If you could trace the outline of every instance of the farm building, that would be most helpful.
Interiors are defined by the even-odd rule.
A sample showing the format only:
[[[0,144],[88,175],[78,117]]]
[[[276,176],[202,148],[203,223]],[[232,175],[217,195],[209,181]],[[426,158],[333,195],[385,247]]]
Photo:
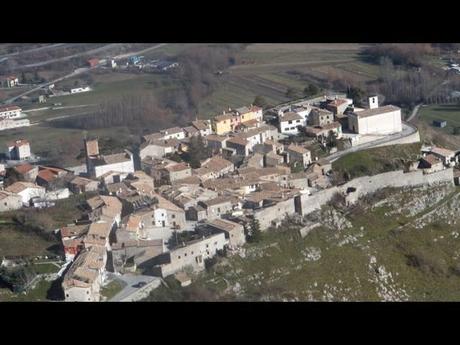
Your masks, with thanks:
[[[447,121],[443,120],[434,120],[433,122],[433,126],[437,127],[442,128],[446,127],[447,123]]]

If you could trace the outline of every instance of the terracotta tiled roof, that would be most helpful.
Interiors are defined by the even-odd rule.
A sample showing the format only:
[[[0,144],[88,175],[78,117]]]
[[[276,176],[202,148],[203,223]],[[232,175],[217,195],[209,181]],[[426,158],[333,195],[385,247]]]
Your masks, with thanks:
[[[25,174],[37,167],[32,165],[28,163],[24,164],[18,165],[13,168],[17,173],[21,174]]]

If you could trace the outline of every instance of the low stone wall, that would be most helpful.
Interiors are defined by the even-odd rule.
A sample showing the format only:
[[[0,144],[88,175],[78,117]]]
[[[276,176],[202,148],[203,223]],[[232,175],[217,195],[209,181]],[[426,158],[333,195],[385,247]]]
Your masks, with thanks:
[[[376,145],[373,147],[380,147],[393,145],[400,144],[405,144],[416,143],[420,142],[420,135],[418,129],[416,132],[408,136],[389,142],[381,144]]]

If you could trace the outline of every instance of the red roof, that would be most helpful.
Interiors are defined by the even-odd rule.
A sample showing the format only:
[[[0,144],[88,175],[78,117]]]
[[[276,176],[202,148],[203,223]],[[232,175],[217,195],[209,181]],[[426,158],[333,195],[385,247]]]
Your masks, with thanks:
[[[25,174],[31,170],[35,168],[36,167],[28,163],[25,164],[19,165],[14,167],[14,170],[20,174]]]
[[[37,176],[46,181],[49,182],[53,181],[57,176],[51,171],[47,169],[43,169],[45,170],[40,170]]]

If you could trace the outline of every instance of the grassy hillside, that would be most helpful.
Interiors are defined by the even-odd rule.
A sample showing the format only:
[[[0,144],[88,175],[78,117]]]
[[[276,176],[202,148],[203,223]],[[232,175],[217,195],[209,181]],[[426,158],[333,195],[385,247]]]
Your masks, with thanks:
[[[380,173],[394,170],[403,169],[405,165],[408,161],[417,159],[420,153],[420,149],[421,145],[418,142],[413,144],[395,145],[374,148],[348,154],[334,162],[332,165],[333,170],[339,175],[342,176],[346,173],[352,178],[368,175],[374,175]]]
[[[325,207],[314,216],[321,221],[322,226],[315,229],[302,239],[297,231],[301,226],[286,222],[281,230],[268,232],[259,243],[246,245],[244,252],[229,258],[221,259],[219,263],[206,272],[199,275],[189,288],[181,288],[171,279],[167,279],[168,287],[163,286],[153,291],[148,300],[229,300],[350,301],[453,301],[459,299],[460,268],[459,235],[456,225],[459,219],[455,210],[460,204],[459,190],[449,186],[429,188],[424,187],[402,190],[388,190],[360,203],[359,207],[343,212],[332,207]]]

